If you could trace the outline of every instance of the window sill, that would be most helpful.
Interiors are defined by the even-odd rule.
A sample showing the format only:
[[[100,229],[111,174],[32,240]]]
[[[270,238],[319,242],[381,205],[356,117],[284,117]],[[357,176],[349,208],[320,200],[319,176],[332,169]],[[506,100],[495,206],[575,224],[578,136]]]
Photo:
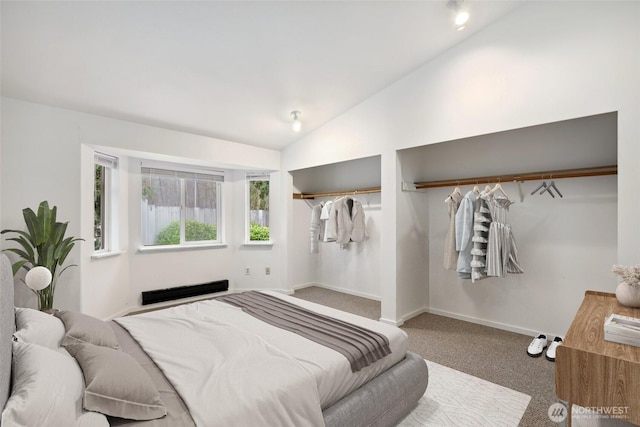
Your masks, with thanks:
[[[241,245],[241,246],[246,247],[272,247],[274,243],[271,241],[257,241],[253,242],[246,242]]]
[[[217,243],[213,244],[204,244],[182,245],[176,245],[154,246],[147,246],[138,248],[138,253],[154,253],[163,252],[184,251],[206,249],[212,249],[225,248],[229,245],[222,243]]]
[[[125,253],[124,251],[111,251],[107,252],[103,252],[95,253],[91,255],[91,259],[101,259],[113,257],[121,255]]]

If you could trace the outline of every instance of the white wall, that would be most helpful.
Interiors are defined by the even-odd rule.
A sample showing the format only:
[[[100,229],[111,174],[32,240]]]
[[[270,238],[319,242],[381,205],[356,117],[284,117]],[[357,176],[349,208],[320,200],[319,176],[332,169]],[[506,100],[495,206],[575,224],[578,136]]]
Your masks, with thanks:
[[[164,253],[139,253],[140,179],[137,164],[125,161],[133,156],[155,160],[234,169],[278,170],[280,166],[280,152],[127,122],[6,98],[2,98],[2,228],[24,228],[21,211],[26,206],[36,207],[42,199],[59,206],[59,219],[70,221],[68,234],[86,239],[74,249],[68,261],[80,266],[65,273],[56,293],[55,305],[60,308],[79,310],[101,317],[108,317],[138,306],[141,291],[227,278],[232,288],[236,284],[245,285],[238,266],[253,262],[256,252],[240,250],[245,235],[238,232],[238,223],[244,223],[244,186],[232,180],[225,193],[225,216],[227,223],[227,247]],[[120,233],[123,254],[111,258],[91,259],[93,235],[93,147],[119,155],[124,160],[119,172],[121,188]],[[282,247],[281,243],[259,253],[260,263],[276,265],[280,262]],[[275,287],[281,280],[281,269],[274,268],[269,282],[257,281],[250,287]],[[33,295],[19,287],[15,304],[36,306]],[[284,222],[275,215],[274,227],[276,234],[282,230]],[[276,179],[272,187],[278,204],[280,179]]]
[[[554,180],[564,197],[553,198],[547,194],[529,195],[541,182],[535,181],[523,183],[524,200],[520,202],[518,184],[504,182],[503,188],[515,202],[510,208],[509,217],[524,274],[508,274],[506,278],[489,278],[473,283],[469,280],[458,279],[456,271],[446,271],[443,267],[444,239],[448,225],[448,217],[444,200],[452,188],[429,189],[423,196],[429,200],[429,244],[430,250],[429,311],[528,334],[544,333],[564,336],[582,300],[585,290],[597,290],[611,292],[615,291],[616,279],[611,272],[611,266],[616,263],[617,245],[617,180],[614,176]],[[464,193],[472,187],[462,187]]]
[[[22,230],[26,229],[22,215],[22,209],[28,207],[36,211],[40,202],[45,200],[58,207],[57,219],[64,222],[69,221],[67,236],[81,237],[80,190],[80,137],[79,130],[75,124],[68,120],[68,115],[65,111],[32,105],[2,98],[2,148],[3,152],[1,172],[2,178],[2,229],[10,228]],[[76,310],[80,309],[81,303],[80,268],[72,267],[63,274],[57,284],[56,306]],[[20,306],[37,307],[37,302],[32,293],[23,286],[17,286],[16,291],[16,305]],[[68,264],[80,264],[80,247],[88,243],[78,242],[67,259]],[[4,242],[3,248],[9,247]]]
[[[640,180],[640,171],[637,167],[640,136],[638,86],[640,71],[640,2],[535,2],[523,6],[502,20],[433,60],[283,151],[283,169],[292,170],[374,155],[382,155],[383,219],[381,259],[390,260],[383,273],[382,317],[398,321],[415,309],[403,295],[416,293],[425,283],[418,280],[425,272],[418,273],[409,278],[400,272],[400,262],[412,253],[410,248],[403,249],[402,237],[412,233],[414,213],[405,207],[413,205],[405,199],[415,196],[399,192],[399,166],[395,158],[395,150],[614,111],[618,112],[618,147],[617,256],[620,263],[638,263],[640,248],[635,242],[640,234],[640,196],[635,188]],[[526,325],[512,313],[506,317],[497,315],[505,306],[518,306],[518,296],[510,296],[482,312],[483,319],[533,329],[544,326],[528,321]],[[467,304],[461,303],[451,307],[451,311],[470,316],[476,315]],[[547,305],[539,299],[531,307],[532,312],[547,312]],[[602,266],[589,266],[585,269],[598,270],[602,274]],[[486,175],[493,174],[491,164],[487,164]],[[556,318],[553,325],[563,325],[563,319]]]
[[[318,253],[310,253],[310,228],[311,206],[335,199],[335,197],[319,197],[312,200],[294,200],[295,215],[293,220],[296,228],[293,239],[290,239],[296,259],[306,263],[303,268],[298,263],[294,270],[301,273],[296,278],[295,287],[312,284],[372,299],[380,300],[381,286],[380,272],[385,266],[380,257],[380,236],[382,212],[379,193],[351,196],[362,204],[365,216],[365,223],[369,238],[360,243],[350,242],[343,250],[336,242],[318,242]]]
[[[291,275],[289,283],[295,288],[312,284],[373,299],[380,299],[381,291],[381,272],[384,266],[380,257],[382,209],[380,192],[367,194],[352,194],[354,198],[362,203],[365,216],[365,224],[369,237],[363,242],[349,244],[347,248],[341,249],[337,243],[319,243],[319,252],[310,254],[310,220],[312,207],[337,198],[332,196],[305,200],[295,199],[292,204],[291,235],[289,246],[293,268],[288,269]],[[338,192],[379,187],[381,178],[381,165],[379,156],[295,171],[291,173],[296,193]]]

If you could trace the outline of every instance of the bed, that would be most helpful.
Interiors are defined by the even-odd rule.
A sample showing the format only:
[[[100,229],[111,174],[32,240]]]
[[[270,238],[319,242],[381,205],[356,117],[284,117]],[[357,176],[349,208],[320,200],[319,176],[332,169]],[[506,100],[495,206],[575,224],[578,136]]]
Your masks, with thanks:
[[[406,337],[401,330],[353,315],[274,293],[263,294],[319,313],[389,333],[390,354],[356,368],[337,351],[255,318],[230,302],[200,302],[104,322],[67,312],[53,316],[26,309],[14,309],[11,268],[5,255],[0,255],[0,405],[6,425],[58,425],[162,427],[167,426],[264,425],[395,426],[417,403],[426,390],[428,379],[427,366],[422,358],[406,350]],[[61,331],[39,335],[27,326],[41,321],[58,325],[58,317],[63,325]],[[125,398],[118,396],[107,401],[103,397],[130,383],[135,390],[125,390]],[[91,340],[75,334],[77,328],[92,330]],[[196,334],[202,332],[220,334],[204,340]],[[27,384],[41,377],[43,382],[37,386]],[[220,342],[235,343],[240,346],[232,349]],[[59,342],[51,338],[61,333]],[[258,332],[244,333],[252,327]],[[19,417],[28,414],[22,424]],[[110,333],[103,334],[105,325]]]

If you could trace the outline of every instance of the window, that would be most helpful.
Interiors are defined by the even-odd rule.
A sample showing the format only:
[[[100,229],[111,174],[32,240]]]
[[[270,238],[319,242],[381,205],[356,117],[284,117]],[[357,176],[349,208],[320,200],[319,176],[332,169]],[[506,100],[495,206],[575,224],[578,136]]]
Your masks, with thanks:
[[[248,242],[270,241],[269,214],[269,175],[247,175],[248,212],[247,223]]]
[[[208,243],[221,243],[221,210],[222,188],[224,177],[222,172],[211,172],[205,173],[177,170],[142,167],[142,246],[184,245]]]
[[[94,252],[108,252],[112,250],[115,238],[112,219],[115,203],[115,186],[113,181],[116,175],[114,172],[118,167],[118,158],[100,153],[94,153]]]

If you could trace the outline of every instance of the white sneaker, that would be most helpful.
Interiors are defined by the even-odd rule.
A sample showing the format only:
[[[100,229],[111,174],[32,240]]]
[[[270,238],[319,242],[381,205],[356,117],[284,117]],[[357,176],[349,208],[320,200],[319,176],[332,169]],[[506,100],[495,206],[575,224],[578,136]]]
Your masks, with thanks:
[[[561,345],[563,341],[561,337],[555,337],[551,344],[549,346],[545,355],[545,358],[550,361],[555,361],[556,355],[556,348],[560,345]]]
[[[534,338],[528,347],[527,354],[532,357],[540,357],[547,346],[547,338],[545,334],[541,334]]]

